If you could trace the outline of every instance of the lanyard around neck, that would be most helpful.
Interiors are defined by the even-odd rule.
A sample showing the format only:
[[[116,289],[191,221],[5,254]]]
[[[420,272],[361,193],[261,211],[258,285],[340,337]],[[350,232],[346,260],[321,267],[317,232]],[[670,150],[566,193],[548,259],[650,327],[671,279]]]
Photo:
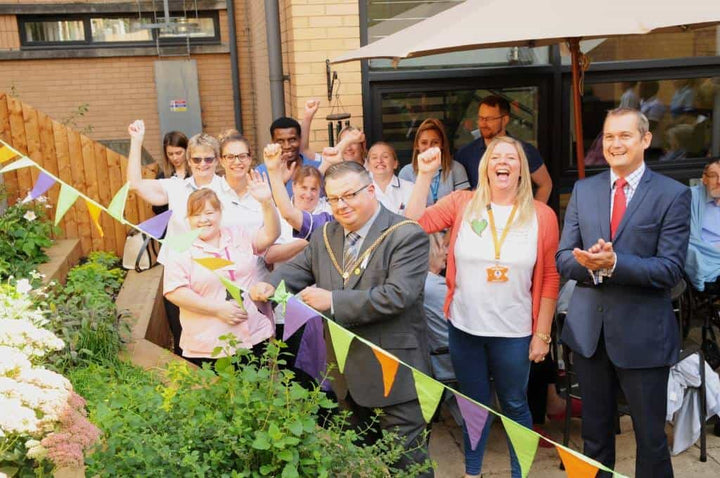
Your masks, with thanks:
[[[501,248],[506,238],[511,226],[517,210],[517,204],[514,204],[501,236],[498,241],[497,230],[495,225],[494,216],[491,205],[489,203],[487,207],[487,212],[492,235],[495,252],[495,260],[499,262],[500,256]]]

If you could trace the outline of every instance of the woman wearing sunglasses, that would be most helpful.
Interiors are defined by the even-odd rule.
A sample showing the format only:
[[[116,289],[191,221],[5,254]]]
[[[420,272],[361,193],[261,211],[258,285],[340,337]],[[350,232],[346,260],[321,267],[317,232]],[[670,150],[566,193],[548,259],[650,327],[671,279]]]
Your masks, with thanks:
[[[167,227],[166,237],[181,234],[190,230],[187,220],[187,201],[190,194],[197,189],[208,187],[218,194],[222,194],[222,180],[215,173],[218,162],[219,150],[219,145],[216,139],[204,133],[197,134],[188,140],[187,156],[191,177],[184,179],[175,176],[163,179],[144,179],[142,175],[141,160],[142,144],[145,132],[144,121],[137,120],[127,127],[131,138],[130,151],[128,158],[127,178],[131,189],[137,192],[142,199],[154,206],[168,205],[169,209],[173,212]],[[165,255],[161,249],[158,261],[163,262]]]

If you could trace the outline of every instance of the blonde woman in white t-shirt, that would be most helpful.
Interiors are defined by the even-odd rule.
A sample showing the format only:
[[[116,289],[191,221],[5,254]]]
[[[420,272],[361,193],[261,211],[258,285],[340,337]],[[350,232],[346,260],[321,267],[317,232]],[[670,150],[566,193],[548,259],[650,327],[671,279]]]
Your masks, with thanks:
[[[455,191],[426,209],[426,199],[432,179],[440,165],[440,151],[436,147],[418,157],[418,176],[405,216],[417,219],[426,232],[431,233],[450,228],[447,274],[448,291],[443,312],[449,321],[449,341],[451,358],[461,393],[490,406],[490,378],[493,378],[502,411],[507,417],[531,429],[532,419],[527,400],[527,385],[531,362],[544,361],[549,349],[551,324],[558,292],[559,279],[554,260],[559,234],[555,212],[543,203],[533,200],[529,166],[521,143],[509,137],[498,137],[491,142],[479,163],[477,191]],[[479,440],[473,444],[465,428],[466,477],[479,476],[490,424],[489,419]],[[511,444],[511,476],[521,477],[521,468]]]

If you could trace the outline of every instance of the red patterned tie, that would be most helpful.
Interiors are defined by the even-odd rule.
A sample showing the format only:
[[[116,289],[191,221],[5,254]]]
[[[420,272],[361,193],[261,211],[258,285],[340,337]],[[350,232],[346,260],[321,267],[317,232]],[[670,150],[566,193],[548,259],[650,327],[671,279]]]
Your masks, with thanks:
[[[617,230],[621,222],[623,216],[626,210],[626,197],[624,187],[628,182],[623,178],[618,178],[615,183],[615,190],[613,200],[613,208],[611,220],[611,237],[614,239]]]

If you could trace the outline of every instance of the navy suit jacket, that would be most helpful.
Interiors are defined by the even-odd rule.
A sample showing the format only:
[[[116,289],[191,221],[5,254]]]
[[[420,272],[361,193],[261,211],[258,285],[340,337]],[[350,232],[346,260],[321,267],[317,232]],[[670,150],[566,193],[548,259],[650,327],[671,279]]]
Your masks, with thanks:
[[[673,365],[677,360],[679,352],[679,330],[671,304],[670,289],[681,280],[688,245],[691,195],[687,187],[648,168],[643,175],[617,230],[613,248],[617,255],[616,267],[611,278],[605,278],[602,284],[594,285],[587,269],[580,265],[571,253],[574,248],[587,249],[601,239],[610,240],[610,171],[576,182],[566,213],[563,231],[556,258],[558,270],[563,277],[579,281],[571,299],[561,339],[577,353],[589,358],[595,353],[602,330],[608,355],[615,366],[622,368],[649,368]]]

